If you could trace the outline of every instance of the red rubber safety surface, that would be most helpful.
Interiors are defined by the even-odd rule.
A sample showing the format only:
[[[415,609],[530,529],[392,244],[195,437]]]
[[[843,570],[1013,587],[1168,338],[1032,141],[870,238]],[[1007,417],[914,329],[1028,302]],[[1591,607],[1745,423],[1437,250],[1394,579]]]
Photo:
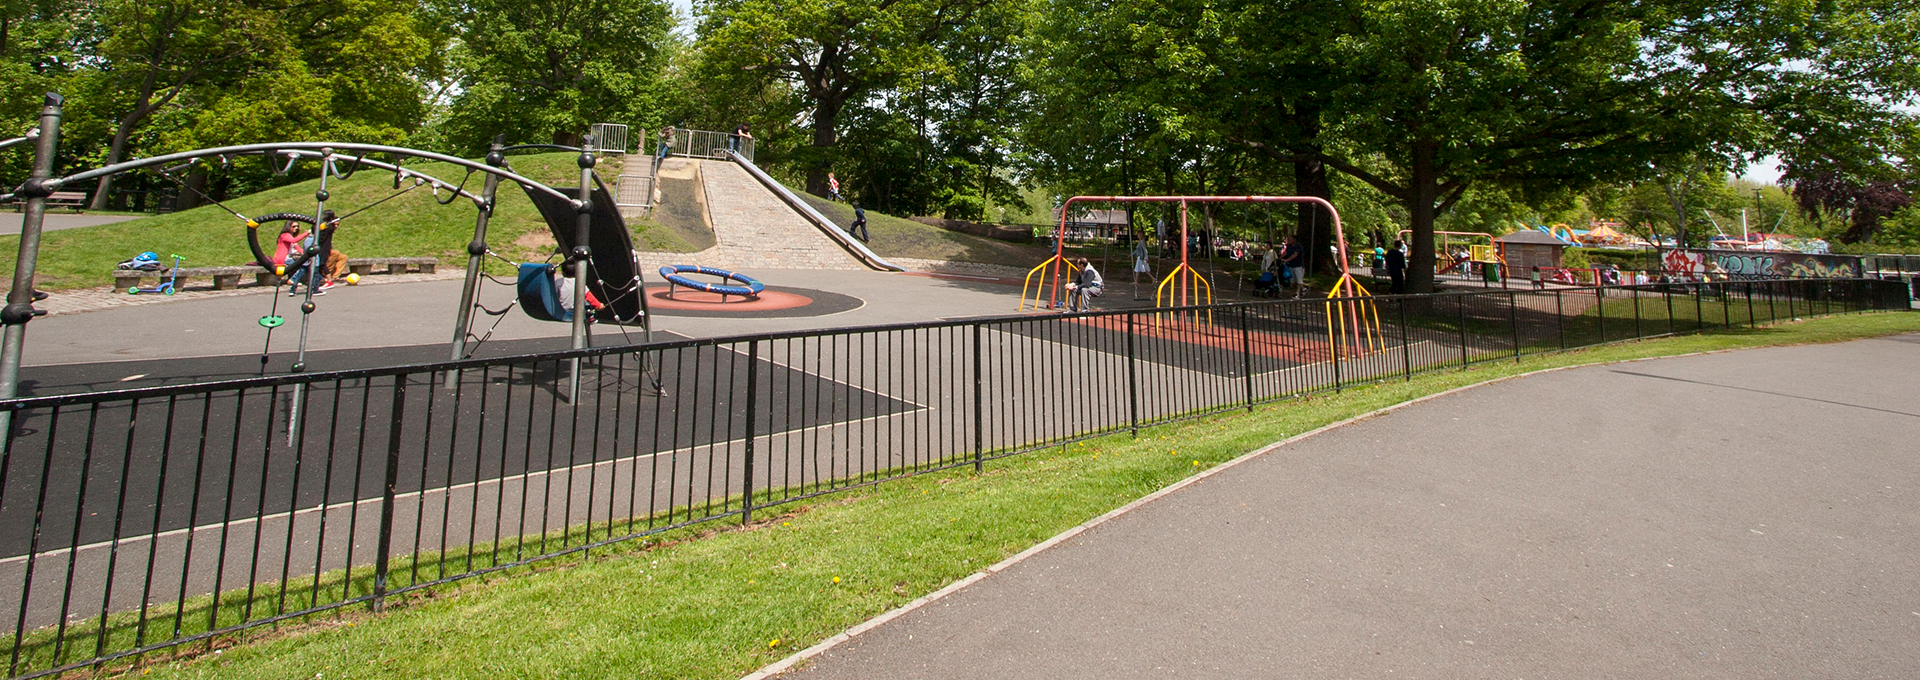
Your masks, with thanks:
[[[766,289],[755,298],[746,298],[692,290],[675,286],[669,299],[669,285],[657,284],[646,287],[649,308],[657,313],[676,316],[816,316],[846,311],[864,306],[864,300],[843,294],[802,289]]]

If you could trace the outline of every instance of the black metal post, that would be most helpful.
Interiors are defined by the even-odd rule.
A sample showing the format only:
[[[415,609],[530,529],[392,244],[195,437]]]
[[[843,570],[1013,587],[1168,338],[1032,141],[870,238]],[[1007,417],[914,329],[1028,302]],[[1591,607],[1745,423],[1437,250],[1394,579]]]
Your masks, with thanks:
[[[1398,309],[1398,313],[1403,357],[1403,368],[1406,380],[1410,381],[1412,376],[1411,360],[1410,356],[1409,327],[1406,318],[1406,302],[1404,298],[1395,298],[1394,301]]]
[[[1128,311],[1126,315],[1127,325],[1126,343],[1128,378],[1128,397],[1130,430],[1133,436],[1137,438],[1139,428],[1137,362],[1136,343],[1136,314]]]
[[[467,247],[469,257],[462,292],[461,305],[458,309],[450,359],[455,361],[465,358],[467,338],[470,332],[471,314],[477,296],[480,276],[485,264],[484,257],[488,250],[485,239],[500,179],[498,175],[486,174],[482,191],[483,204],[479,207],[473,237]],[[504,163],[503,138],[495,137],[485,161],[489,166],[499,167]],[[445,386],[452,388],[457,386],[460,374],[459,370],[448,370]]]
[[[392,541],[394,508],[402,442],[402,432],[405,421],[406,383],[409,376],[402,374],[394,377],[391,423],[389,427],[388,450],[381,504],[371,609],[377,612],[383,608],[388,584],[390,555]]]
[[[983,374],[982,370],[983,348],[983,339],[982,325],[975,322],[972,326],[973,345],[972,349],[973,409],[974,468],[977,474],[983,470],[984,431],[983,422]]]
[[[753,508],[756,438],[755,422],[758,409],[758,372],[759,356],[757,340],[748,340],[748,352],[747,391],[745,408],[746,428],[744,448],[742,513],[742,524],[751,523],[751,513]]]
[[[1561,350],[1567,349],[1564,318],[1564,308],[1563,291],[1555,289],[1556,311],[1555,317],[1556,323],[1556,330],[1559,340],[1559,345]]]
[[[1644,337],[1642,322],[1642,316],[1639,304],[1639,289],[1636,287],[1629,288],[1634,312],[1634,338]]]
[[[1465,307],[1466,293],[1456,296],[1458,312],[1457,316],[1458,334],[1461,347],[1462,365],[1463,370],[1469,366],[1468,336],[1466,329],[1466,312]]]
[[[1244,305],[1239,308],[1241,325],[1241,337],[1243,345],[1243,368],[1245,387],[1246,406],[1249,411],[1253,410],[1255,394],[1251,357],[1252,355],[1249,324],[1248,308]]]
[[[1602,344],[1606,343],[1605,315],[1605,285],[1596,285],[1596,310],[1598,326],[1599,339],[1598,343]]]
[[[591,252],[589,243],[593,208],[592,193],[594,178],[593,169],[597,162],[592,150],[593,142],[590,135],[583,144],[583,148],[577,159],[580,185],[576,193],[578,204],[574,238],[575,242],[569,254],[569,265],[574,274],[570,344],[571,349],[584,349],[589,343],[587,321],[588,309],[585,300],[588,284],[587,274]],[[569,403],[577,403],[580,379],[581,358],[573,358],[570,365]]]
[[[22,228],[11,288],[4,310],[0,310],[0,323],[4,323],[4,333],[0,340],[0,399],[12,398],[18,395],[18,379],[26,324],[40,313],[32,307],[37,256],[46,208],[46,200],[57,187],[48,182],[57,151],[64,99],[56,93],[47,93],[41,110],[33,163],[29,178],[16,193],[26,199],[23,207]],[[11,431],[11,411],[0,415],[0,435]]]
[[[1512,336],[1514,355],[1515,360],[1519,361],[1521,357],[1521,348],[1517,308],[1517,293],[1509,292],[1508,296],[1510,304],[1510,323],[1512,332]]]

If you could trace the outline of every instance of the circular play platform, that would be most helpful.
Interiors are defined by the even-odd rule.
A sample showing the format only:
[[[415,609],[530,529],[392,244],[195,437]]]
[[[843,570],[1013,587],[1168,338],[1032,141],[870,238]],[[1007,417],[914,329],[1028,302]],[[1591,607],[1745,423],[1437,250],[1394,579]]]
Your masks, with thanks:
[[[671,290],[672,286],[657,283],[646,288],[648,306],[653,313],[664,316],[724,318],[781,318],[825,316],[858,309],[866,304],[863,299],[849,295],[821,290],[786,287],[765,287],[756,296],[749,298],[736,295],[690,290],[683,287]]]

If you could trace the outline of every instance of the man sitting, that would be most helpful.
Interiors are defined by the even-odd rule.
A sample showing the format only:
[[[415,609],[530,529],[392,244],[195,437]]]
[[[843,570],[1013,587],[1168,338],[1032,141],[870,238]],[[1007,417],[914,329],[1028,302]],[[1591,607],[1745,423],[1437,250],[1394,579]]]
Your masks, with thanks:
[[[1104,293],[1104,282],[1099,272],[1092,266],[1087,258],[1081,258],[1078,263],[1080,270],[1066,287],[1068,291],[1067,312],[1084,312],[1091,311],[1091,299]]]

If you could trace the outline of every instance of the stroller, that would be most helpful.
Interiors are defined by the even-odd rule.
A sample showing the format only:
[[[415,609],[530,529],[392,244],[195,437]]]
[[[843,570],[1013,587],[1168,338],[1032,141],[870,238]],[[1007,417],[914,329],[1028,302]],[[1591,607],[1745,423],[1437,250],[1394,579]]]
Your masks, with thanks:
[[[1275,271],[1270,270],[1262,272],[1255,285],[1254,292],[1257,296],[1279,297],[1282,284],[1278,275]]]

